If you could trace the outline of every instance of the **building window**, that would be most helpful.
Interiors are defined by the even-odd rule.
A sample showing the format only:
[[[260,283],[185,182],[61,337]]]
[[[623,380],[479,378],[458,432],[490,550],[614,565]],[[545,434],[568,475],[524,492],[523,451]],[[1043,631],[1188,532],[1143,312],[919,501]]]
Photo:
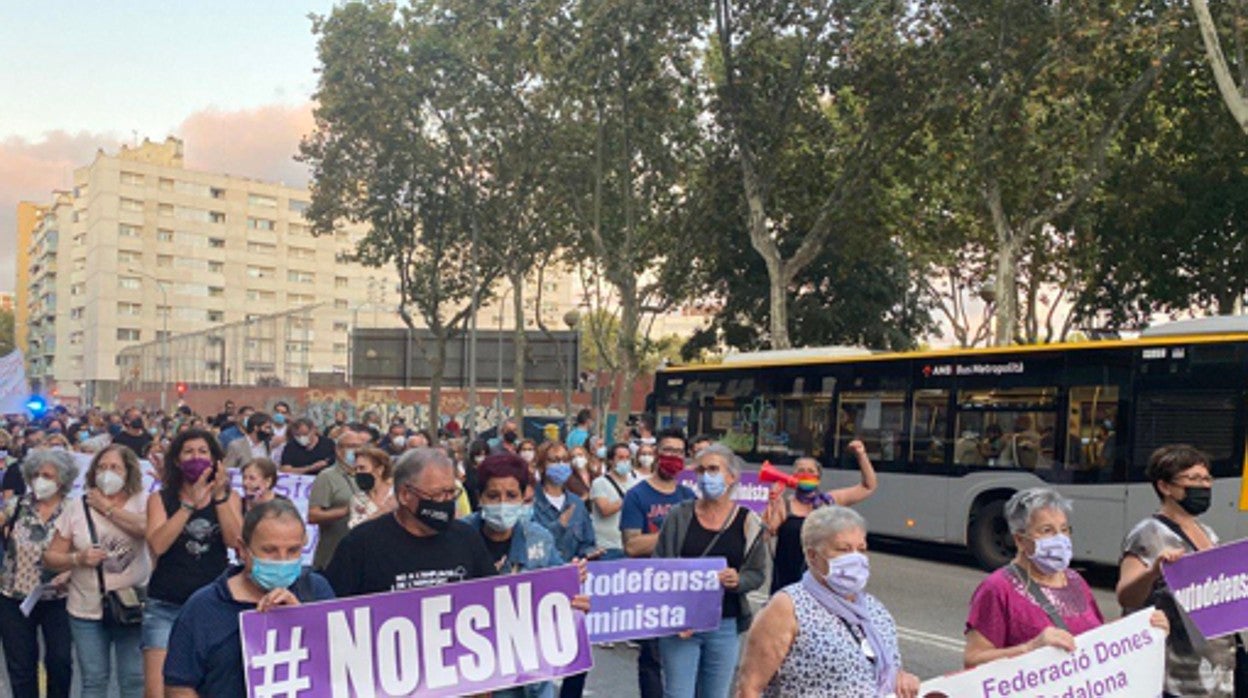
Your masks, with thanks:
[[[118,328],[116,335],[118,341],[140,341],[141,333],[140,329],[130,328]]]
[[[276,227],[276,221],[269,219],[252,217],[248,217],[247,221],[249,229],[268,231],[274,231]]]
[[[118,254],[118,259],[119,263],[133,261],[132,255],[137,253],[126,251],[120,251]],[[85,258],[73,259],[73,271],[85,271],[86,263]]]
[[[173,265],[173,261],[174,259],[172,255],[157,255],[157,265],[163,267],[168,267]]]
[[[208,286],[208,293],[209,297],[223,297],[224,293],[224,288],[216,286]]]
[[[275,208],[277,207],[277,199],[273,197],[259,194],[253,194],[248,195],[248,204],[252,206]]]
[[[226,221],[226,216],[224,212],[214,211],[209,213],[209,218],[210,222],[220,224],[224,224]]]
[[[120,176],[120,181],[122,185],[139,186],[143,186],[144,182],[144,176],[138,173],[123,171]]]
[[[124,265],[141,263],[142,259],[142,252],[134,250],[119,250],[117,256],[118,263]],[[85,259],[75,260],[75,270],[85,269]],[[81,262],[81,267],[78,266]]]
[[[295,235],[310,235],[309,227],[303,224],[291,223],[288,225],[290,234]]]
[[[212,273],[223,273],[224,269],[224,264],[220,261],[208,261],[208,271]]]
[[[219,310],[208,310],[207,313],[207,321],[217,323],[223,322],[224,318],[224,312]]]
[[[349,281],[348,277],[335,276],[335,288],[342,289],[348,287]]]
[[[158,207],[158,214],[163,217],[171,217],[175,215],[175,208],[172,204],[162,203]]]
[[[173,191],[175,188],[175,183],[173,179],[167,178],[160,178],[159,183],[159,189],[163,191]]]
[[[303,214],[309,207],[311,203],[295,199],[289,199],[289,210],[294,213]]]
[[[339,309],[344,310],[348,309],[349,305],[347,299],[335,299],[334,304],[335,309]]]
[[[222,238],[209,238],[208,240],[210,248],[215,248],[220,249],[225,247],[225,240]]]
[[[310,284],[314,283],[315,276],[313,272],[296,270],[288,270],[288,281],[294,283]]]
[[[272,291],[266,291],[255,289],[248,289],[246,294],[247,300],[254,301],[271,301],[276,300],[276,292]]]
[[[173,242],[174,238],[174,232],[169,229],[158,229],[157,234],[157,242]]]
[[[85,311],[85,307],[78,307],[74,308],[71,308],[70,315],[71,319],[82,319],[84,315]]]
[[[273,267],[265,267],[250,265],[247,268],[247,274],[249,278],[262,279],[270,279],[275,277],[276,273],[276,269]]]
[[[272,255],[276,253],[276,246],[272,244],[250,241],[248,241],[247,250],[250,253],[268,255]]]
[[[143,203],[141,200],[126,198],[122,198],[120,201],[120,208],[122,211],[141,212],[144,210]]]
[[[312,304],[315,300],[312,294],[288,293],[288,303],[292,305],[297,305]]]
[[[126,224],[119,224],[119,235],[122,237],[137,238],[141,238],[141,229],[137,226]]]
[[[118,278],[118,284],[120,289],[129,290],[141,290],[142,285],[140,277],[120,276]]]
[[[346,321],[335,321],[333,324],[333,331],[338,332],[344,332],[348,331],[349,326]]]
[[[347,344],[342,342],[338,342],[333,344],[333,352],[337,354],[345,354],[347,351]]]
[[[290,258],[299,259],[311,259],[315,258],[315,250],[311,248],[295,247],[289,247],[289,254]]]
[[[140,316],[142,313],[142,304],[133,302],[119,302],[117,305],[117,311],[119,315],[130,316]]]
[[[225,191],[223,188],[213,187],[210,190],[211,198],[216,199],[225,199]]]

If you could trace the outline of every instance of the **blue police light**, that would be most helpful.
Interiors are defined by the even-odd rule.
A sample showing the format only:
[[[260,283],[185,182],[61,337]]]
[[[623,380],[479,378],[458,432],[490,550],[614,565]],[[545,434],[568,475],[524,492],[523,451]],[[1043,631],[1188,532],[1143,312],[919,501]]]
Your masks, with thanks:
[[[47,404],[45,399],[39,395],[32,395],[27,401],[25,405],[26,409],[36,418],[41,417],[47,410]]]

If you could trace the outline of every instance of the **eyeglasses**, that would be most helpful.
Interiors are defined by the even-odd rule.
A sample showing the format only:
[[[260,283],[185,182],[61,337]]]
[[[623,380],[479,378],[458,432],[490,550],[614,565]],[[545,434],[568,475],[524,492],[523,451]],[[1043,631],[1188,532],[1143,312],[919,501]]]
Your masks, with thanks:
[[[1184,485],[1211,486],[1215,480],[1210,476],[1182,476],[1171,479],[1171,482],[1175,484]]]
[[[455,500],[463,493],[462,487],[456,486],[452,488],[445,488],[432,493],[423,492],[414,486],[407,484],[407,489],[423,500],[438,502],[443,502]]]
[[[684,450],[679,447],[660,447],[657,452],[662,455],[667,455],[684,456]]]

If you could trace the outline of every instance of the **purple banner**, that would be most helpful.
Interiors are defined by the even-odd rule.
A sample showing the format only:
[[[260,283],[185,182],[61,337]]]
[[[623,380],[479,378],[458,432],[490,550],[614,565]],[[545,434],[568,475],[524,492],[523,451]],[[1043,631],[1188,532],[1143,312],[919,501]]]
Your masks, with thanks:
[[[593,663],[583,614],[572,609],[571,598],[580,592],[576,566],[564,567],[409,591],[370,595],[269,611],[243,613],[240,618],[248,695],[260,698],[299,698],[303,696],[390,698],[413,695],[446,696],[480,693],[588,671]]]
[[[720,622],[723,593],[717,574],[727,566],[723,558],[659,559],[654,557],[591,563],[581,592],[591,597],[591,609],[586,621],[591,642],[608,642],[673,635],[684,630],[702,631],[717,628]]]
[[[1215,638],[1248,629],[1248,539],[1201,552],[1185,555],[1174,563],[1163,566],[1163,574],[1169,588],[1182,608],[1187,612],[1195,625],[1206,638]]]
[[[740,505],[760,514],[765,510],[769,499],[771,488],[770,484],[760,482],[758,471],[743,471],[733,493],[734,500]],[[693,470],[685,470],[678,475],[677,479],[680,484],[692,490],[700,497],[701,493],[696,484],[697,476]]]

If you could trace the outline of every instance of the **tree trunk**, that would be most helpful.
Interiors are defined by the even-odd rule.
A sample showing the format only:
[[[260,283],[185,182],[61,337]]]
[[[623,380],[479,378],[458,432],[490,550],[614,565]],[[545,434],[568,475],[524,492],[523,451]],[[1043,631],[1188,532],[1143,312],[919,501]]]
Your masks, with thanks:
[[[787,270],[778,247],[768,231],[765,204],[761,185],[747,153],[741,153],[739,157],[742,171],[742,180],[748,207],[748,228],[752,246],[763,259],[768,273],[769,293],[769,314],[770,348],[775,349],[787,349],[791,347],[787,323]]]
[[[440,428],[440,398],[445,375],[445,370],[447,347],[449,339],[448,332],[443,328],[432,328],[434,335],[435,349],[431,369],[429,404],[429,430],[434,433]]]
[[[525,332],[524,295],[523,293],[524,273],[508,274],[513,290],[512,296],[515,326],[513,333],[513,339],[515,354],[513,370],[513,417],[520,424],[523,419],[525,396],[527,340]],[[540,313],[540,309],[535,309],[535,314]]]
[[[1007,219],[1001,199],[999,183],[993,179],[986,187],[985,197],[996,235],[997,251],[997,267],[994,286],[995,304],[994,320],[996,325],[995,329],[994,344],[998,346],[1006,346],[1012,343],[1017,333],[1018,315],[1017,271],[1016,267],[1019,244],[1018,237]]]
[[[1192,0],[1192,5],[1196,14],[1206,52],[1218,89],[1233,117],[1244,132],[1248,135],[1248,101],[1237,86],[1222,49],[1215,25],[1206,0]],[[1235,31],[1241,30],[1237,25]]]
[[[621,381],[616,413],[615,433],[605,434],[609,443],[622,439],[630,414],[633,395],[633,387],[638,370],[638,353],[637,340],[640,313],[636,277],[627,275],[618,286],[621,298],[619,374]]]

